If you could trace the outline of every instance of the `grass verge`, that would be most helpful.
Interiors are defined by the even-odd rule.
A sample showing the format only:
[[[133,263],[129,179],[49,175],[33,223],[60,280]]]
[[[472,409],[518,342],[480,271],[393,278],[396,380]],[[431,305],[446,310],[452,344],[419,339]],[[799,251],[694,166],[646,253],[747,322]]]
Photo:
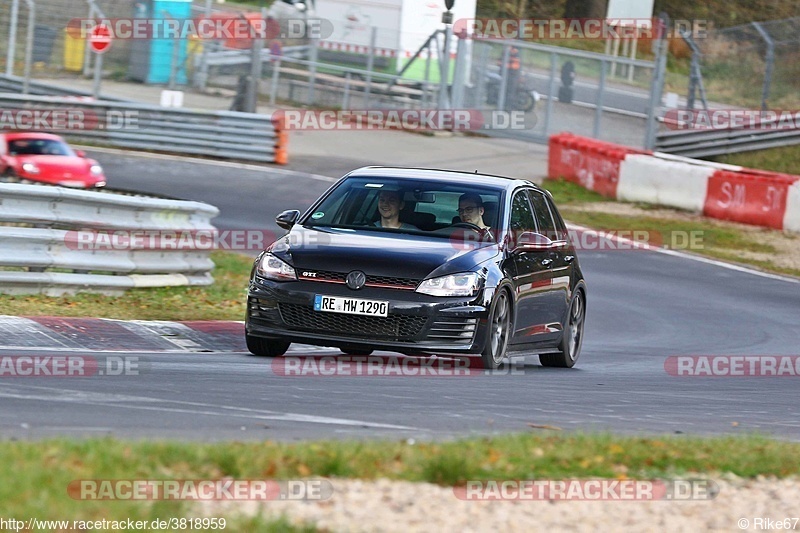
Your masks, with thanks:
[[[761,237],[766,233],[781,233],[774,230],[760,228],[744,229],[738,224],[706,218],[672,209],[646,204],[628,204],[636,214],[615,213],[613,209],[592,209],[590,204],[613,201],[574,183],[561,180],[544,182],[544,187],[551,192],[564,218],[573,223],[605,231],[647,231],[651,237],[651,244],[662,245],[717,259],[750,265],[759,269],[800,277],[800,269],[777,264],[783,251]],[[696,235],[697,239],[692,246],[686,235]],[[658,216],[647,211],[668,213],[672,216]],[[791,242],[791,236],[785,238]]]
[[[170,287],[150,289],[131,289],[121,296],[106,296],[95,294],[81,294],[57,297],[37,295],[0,295],[0,308],[3,314],[22,316],[48,315],[71,317],[99,317],[131,320],[243,320],[245,315],[245,304],[247,284],[253,258],[241,254],[217,251],[210,255],[216,266],[213,272],[215,282],[209,287]]]
[[[800,174],[800,145],[783,147],[718,156],[712,159],[717,162],[748,167],[753,168],[791,174]]]
[[[753,436],[713,438],[680,437],[648,438],[615,436],[607,434],[515,434],[503,436],[431,443],[385,442],[375,441],[353,442],[336,441],[301,443],[252,442],[200,443],[128,442],[111,439],[28,441],[5,442],[0,448],[0,478],[8,481],[0,485],[0,516],[30,516],[69,519],[131,518],[137,520],[191,516],[191,503],[172,501],[149,502],[72,500],[66,493],[69,482],[84,479],[159,479],[295,479],[315,476],[370,479],[383,478],[433,483],[445,486],[464,485],[468,480],[585,478],[590,477],[629,479],[677,478],[697,473],[731,473],[748,479],[760,475],[780,477],[796,476],[800,470],[800,444]]]

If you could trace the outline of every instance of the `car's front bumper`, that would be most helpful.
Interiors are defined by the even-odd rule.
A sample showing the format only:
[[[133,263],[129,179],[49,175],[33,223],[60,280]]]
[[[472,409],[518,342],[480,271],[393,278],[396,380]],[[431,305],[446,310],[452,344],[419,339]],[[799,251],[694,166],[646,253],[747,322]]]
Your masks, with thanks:
[[[305,280],[280,282],[258,278],[250,283],[246,321],[246,334],[307,344],[356,349],[388,350],[409,353],[478,354],[484,349],[488,327],[488,308],[483,303],[483,297],[445,298],[428,296],[409,290],[382,288],[370,288],[354,291],[341,284]],[[374,317],[317,311],[313,310],[314,297],[319,294],[324,295],[389,301],[389,317]]]

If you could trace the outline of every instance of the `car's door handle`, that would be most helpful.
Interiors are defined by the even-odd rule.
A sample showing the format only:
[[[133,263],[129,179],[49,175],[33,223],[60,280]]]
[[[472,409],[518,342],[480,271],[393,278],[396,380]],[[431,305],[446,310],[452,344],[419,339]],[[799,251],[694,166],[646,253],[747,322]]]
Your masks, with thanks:
[[[564,261],[567,263],[570,263],[574,261],[575,257],[576,256],[570,255],[568,255],[564,257]]]
[[[553,260],[551,259],[543,259],[541,262],[542,265],[546,267],[552,264]]]

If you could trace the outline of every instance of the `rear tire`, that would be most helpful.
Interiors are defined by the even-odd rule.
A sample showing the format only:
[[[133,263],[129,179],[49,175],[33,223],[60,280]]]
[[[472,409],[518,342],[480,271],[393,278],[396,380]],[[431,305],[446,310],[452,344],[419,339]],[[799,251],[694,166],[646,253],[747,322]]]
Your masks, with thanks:
[[[516,109],[522,110],[528,112],[534,109],[536,103],[533,97],[529,92],[524,90],[521,90],[516,93],[515,98],[515,103]]]
[[[580,355],[583,337],[583,330],[586,310],[585,297],[582,291],[578,289],[572,301],[559,348],[559,352],[550,354],[540,354],[539,357],[542,366],[550,367],[571,368],[575,365]]]
[[[481,355],[481,361],[484,369],[488,369],[493,370],[498,368],[506,357],[511,327],[511,306],[507,291],[500,290],[493,304],[489,320],[489,331],[486,345]]]
[[[247,347],[251,354],[255,356],[266,357],[276,357],[281,356],[287,352],[291,342],[258,337],[246,334],[246,341]]]

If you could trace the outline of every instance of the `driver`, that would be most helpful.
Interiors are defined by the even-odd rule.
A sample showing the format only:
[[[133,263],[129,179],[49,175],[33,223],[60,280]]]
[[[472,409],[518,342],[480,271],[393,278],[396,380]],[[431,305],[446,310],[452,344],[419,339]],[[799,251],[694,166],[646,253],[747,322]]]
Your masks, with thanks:
[[[485,211],[482,200],[479,194],[475,193],[465,193],[459,197],[458,214],[462,222],[473,224],[484,230],[490,229],[484,222],[483,217]]]

